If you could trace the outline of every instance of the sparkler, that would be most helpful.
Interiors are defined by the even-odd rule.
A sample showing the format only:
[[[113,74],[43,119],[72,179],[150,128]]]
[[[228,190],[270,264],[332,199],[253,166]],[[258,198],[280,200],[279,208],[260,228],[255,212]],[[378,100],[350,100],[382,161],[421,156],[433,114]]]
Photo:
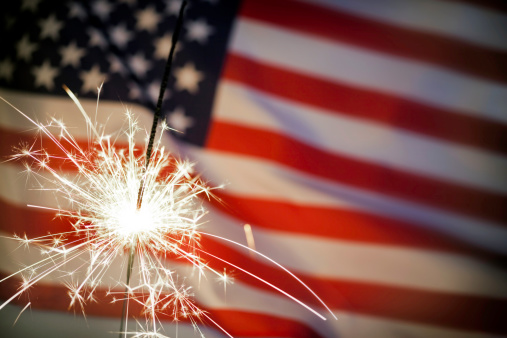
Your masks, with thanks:
[[[129,251],[129,261],[127,267],[127,300],[134,300],[142,304],[151,321],[151,336],[158,336],[156,319],[159,312],[169,307],[173,309],[173,318],[207,316],[191,302],[189,289],[179,284],[173,272],[167,268],[161,257],[175,255],[190,262],[202,272],[206,266],[195,251],[200,237],[197,230],[205,211],[197,197],[201,195],[211,196],[211,190],[200,178],[192,176],[192,163],[173,159],[161,144],[162,132],[153,147],[152,160],[146,165],[146,155],[139,155],[134,141],[138,128],[132,114],[127,111],[128,127],[125,132],[128,139],[128,149],[117,149],[107,136],[100,132],[86,119],[96,139],[95,147],[91,151],[83,150],[61,122],[56,119],[45,125],[34,121],[19,111],[39,129],[41,133],[63,151],[64,156],[54,156],[32,146],[23,148],[13,158],[31,162],[28,167],[32,175],[70,202],[72,209],[57,209],[57,215],[71,220],[73,230],[66,233],[48,235],[32,239],[13,237],[22,244],[35,245],[45,250],[47,257],[32,265],[20,270],[16,274],[29,272],[30,277],[26,278],[20,290],[3,304],[0,309],[52,272],[61,276],[79,276],[79,270],[63,271],[71,261],[87,260],[83,280],[68,283],[71,306],[79,305],[83,309],[85,302],[93,300],[95,291],[115,258]],[[77,180],[69,180],[49,164],[54,161],[70,163],[79,173]],[[129,287],[135,252],[139,258],[138,285]],[[140,182],[144,182],[144,195],[142,207],[137,208]],[[43,175],[36,167],[51,175]],[[29,205],[34,207],[50,209],[44,206]]]
[[[155,138],[156,130],[161,113],[162,104],[169,76],[172,66],[172,62],[178,38],[181,28],[183,20],[183,15],[188,0],[184,0],[181,5],[174,32],[172,36],[172,41],[163,76],[154,116],[149,140],[146,152],[146,157],[144,169],[144,172],[146,172],[150,163],[152,153],[153,143]],[[125,298],[128,298],[128,288],[134,261],[136,241],[131,244],[129,256],[129,260],[127,268],[127,279],[125,293]],[[143,175],[140,181],[136,206],[136,212],[140,213],[141,210],[143,197],[146,184],[146,179]],[[124,327],[124,321],[126,321],[126,313],[127,303],[124,299],[120,328],[120,338]]]
[[[225,259],[203,249],[199,245],[200,237],[206,236],[228,242],[252,253],[284,270],[304,286],[333,314],[314,292],[288,270],[261,253],[247,246],[198,230],[206,213],[200,197],[213,198],[213,189],[193,173],[192,163],[175,159],[164,147],[161,133],[169,128],[164,122],[160,126],[161,132],[153,145],[152,160],[146,163],[146,154],[140,154],[135,144],[136,134],[141,132],[132,113],[126,112],[128,126],[124,132],[128,141],[127,149],[114,145],[113,139],[95,126],[73,94],[68,92],[82,112],[95,140],[93,149],[82,149],[61,120],[52,119],[48,124],[38,123],[11,105],[15,109],[37,127],[43,139],[49,139],[64,155],[52,155],[34,145],[22,147],[12,159],[26,161],[29,172],[45,186],[67,200],[72,207],[65,209],[52,209],[46,206],[28,205],[32,207],[55,210],[58,216],[69,219],[73,227],[70,231],[31,239],[17,236],[12,238],[23,245],[34,245],[44,250],[45,258],[2,279],[0,283],[13,276],[27,274],[19,290],[0,306],[0,310],[13,300],[50,274],[55,274],[60,278],[71,278],[66,283],[69,290],[70,306],[80,307],[83,312],[86,302],[95,300],[94,296],[115,259],[128,253],[127,282],[121,283],[121,276],[117,276],[117,280],[111,289],[122,285],[126,288],[125,303],[134,302],[142,305],[146,323],[139,332],[120,332],[125,336],[130,333],[135,337],[165,337],[160,333],[159,314],[168,312],[175,321],[184,318],[189,319],[198,331],[197,322],[205,319],[211,322],[228,335],[208,314],[193,303],[191,287],[179,282],[178,274],[167,265],[164,258],[176,257],[190,262],[202,277],[207,271],[226,281],[228,277],[225,273],[211,268],[200,256],[201,252],[267,284],[306,308],[321,318],[326,318],[309,306],[293,296],[239,266],[230,263]],[[78,173],[76,180],[68,179],[50,164],[63,162],[74,167]],[[137,208],[140,182],[144,183],[143,204]],[[66,266],[82,261],[87,263],[76,263],[77,267],[66,271]],[[138,260],[137,269],[133,269],[134,263],[134,253]],[[112,296],[123,294],[116,291],[109,291]],[[131,285],[134,274],[137,282]]]
[[[124,301],[119,337],[166,337],[161,333],[160,314],[169,314],[175,321],[186,317],[199,332],[198,321],[208,320],[230,337],[233,337],[192,301],[192,288],[185,285],[164,258],[175,257],[190,262],[201,277],[207,272],[217,275],[224,283],[229,278],[227,274],[213,269],[199,255],[203,253],[268,285],[301,305],[321,318],[326,318],[309,306],[288,293],[245,269],[201,248],[198,242],[203,235],[230,243],[250,252],[282,269],[299,282],[335,317],[322,300],[307,286],[292,273],[268,257],[251,248],[224,238],[199,231],[206,213],[201,197],[213,198],[213,189],[194,173],[192,163],[176,159],[165,149],[162,140],[163,132],[169,128],[165,123],[161,124],[159,137],[155,138],[163,96],[184,8],[186,1],[182,5],[165,72],[146,153],[141,154],[135,143],[136,135],[141,131],[132,113],[126,112],[127,127],[123,132],[128,142],[126,148],[116,145],[113,137],[95,125],[72,92],[66,87],[67,92],[82,113],[94,141],[92,149],[83,149],[61,120],[52,119],[47,125],[33,120],[4,99],[0,98],[37,127],[42,139],[50,141],[62,154],[55,155],[33,145],[21,147],[12,159],[25,161],[28,172],[45,185],[45,190],[51,190],[69,202],[70,207],[54,209],[41,205],[29,205],[33,207],[53,210],[61,217],[68,219],[73,227],[67,232],[34,238],[14,236],[13,239],[26,246],[32,245],[43,249],[45,258],[2,279],[0,283],[14,276],[23,276],[23,282],[19,290],[0,306],[0,310],[47,276],[54,275],[66,279],[71,307],[80,307],[83,313],[86,302],[95,301],[95,294],[115,260],[128,254],[125,284],[119,275],[108,293],[114,297],[121,295],[116,301]],[[137,333],[124,330],[130,301],[141,305],[145,323]],[[77,179],[70,180],[54,166],[53,162],[70,164],[78,173]],[[114,291],[122,285],[125,289],[125,293]],[[67,268],[73,262],[77,267]],[[135,257],[138,262],[134,270]]]

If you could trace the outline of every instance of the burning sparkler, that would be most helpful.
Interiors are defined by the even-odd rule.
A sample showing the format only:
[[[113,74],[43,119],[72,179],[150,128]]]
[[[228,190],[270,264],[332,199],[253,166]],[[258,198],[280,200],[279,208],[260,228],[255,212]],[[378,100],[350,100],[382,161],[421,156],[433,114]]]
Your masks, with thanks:
[[[87,117],[88,125],[94,134],[96,142],[92,150],[82,149],[61,121],[54,120],[46,125],[36,122],[20,112],[36,126],[42,134],[57,146],[63,153],[62,157],[46,153],[43,149],[35,149],[34,145],[22,148],[13,158],[25,161],[32,175],[40,181],[46,181],[43,185],[55,191],[70,203],[71,209],[56,209],[57,215],[72,220],[73,231],[61,234],[54,234],[32,239],[15,237],[20,243],[37,245],[46,251],[47,258],[18,272],[30,272],[21,289],[2,305],[0,309],[50,273],[60,273],[69,262],[85,258],[88,263],[83,279],[68,285],[72,306],[78,305],[83,306],[86,300],[93,300],[95,290],[114,258],[130,251],[126,285],[129,297],[144,304],[146,313],[150,313],[153,325],[152,335],[156,330],[157,313],[168,307],[173,308],[173,318],[193,316],[206,316],[193,305],[184,286],[178,284],[173,274],[162,261],[161,256],[176,255],[189,261],[201,271],[206,267],[195,251],[200,236],[197,229],[205,212],[197,195],[211,196],[211,190],[197,177],[192,176],[192,167],[190,163],[173,159],[161,144],[161,135],[154,145],[152,159],[145,168],[146,155],[139,153],[134,141],[138,128],[132,114],[127,111],[128,127],[125,132],[128,139],[128,149],[119,149],[111,142],[111,138],[99,132]],[[52,161],[71,163],[79,173],[77,180],[69,180],[50,165]],[[135,252],[139,260],[139,286],[128,286]],[[138,194],[140,183],[144,182],[144,195],[142,207],[138,208]],[[78,275],[76,271],[65,271],[62,275]],[[51,175],[42,175],[36,167]],[[135,296],[138,290],[142,296]],[[30,207],[47,208],[33,205]],[[161,129],[168,129],[164,124]]]
[[[44,190],[50,190],[68,202],[69,208],[52,209],[43,205],[30,205],[30,207],[54,210],[58,216],[68,219],[73,227],[66,232],[34,238],[14,236],[13,239],[26,246],[33,245],[42,249],[45,257],[36,263],[25,267],[1,280],[0,283],[14,276],[22,276],[23,282],[18,291],[0,305],[0,310],[40,281],[50,275],[56,275],[64,280],[69,290],[70,306],[81,308],[84,314],[84,303],[95,300],[95,294],[116,259],[127,256],[126,283],[121,282],[123,276],[116,276],[108,293],[124,304],[119,337],[162,337],[159,314],[169,314],[175,321],[186,317],[198,331],[198,321],[208,320],[230,337],[233,337],[192,301],[192,288],[185,285],[167,263],[166,258],[174,257],[188,261],[202,277],[207,272],[217,275],[224,283],[229,280],[229,276],[210,267],[199,255],[203,253],[270,286],[324,319],[322,315],[295,297],[246,270],[200,247],[198,242],[202,236],[209,236],[236,245],[281,268],[307,288],[334,317],[332,313],[318,296],[292,273],[266,256],[251,248],[224,238],[202,232],[199,228],[206,213],[201,197],[213,198],[213,190],[193,172],[193,166],[190,162],[175,159],[163,146],[162,135],[169,128],[165,123],[161,124],[159,137],[155,139],[162,100],[185,4],[183,1],[165,72],[152,128],[146,147],[146,153],[141,153],[135,144],[136,134],[141,132],[132,113],[126,112],[127,128],[123,132],[129,142],[124,148],[114,143],[114,137],[95,125],[72,92],[66,87],[67,92],[79,108],[92,135],[93,144],[91,148],[82,147],[67,129],[62,121],[53,119],[46,125],[33,120],[4,99],[0,98],[36,126],[43,139],[52,143],[61,154],[50,154],[42,147],[37,149],[34,144],[22,147],[12,159],[24,161],[27,172],[39,181]],[[127,332],[125,323],[128,317],[128,307],[131,302],[140,304],[145,321],[139,332]],[[53,162],[72,166],[78,172],[77,179],[68,179]],[[119,287],[125,287],[125,293],[115,291]],[[254,241],[249,231],[249,242]]]
[[[190,287],[184,285],[163,258],[173,256],[189,261],[202,276],[207,270],[224,280],[227,275],[210,267],[200,256],[199,239],[203,236],[218,238],[244,248],[288,271],[264,255],[246,246],[199,230],[205,211],[200,197],[212,198],[213,189],[192,172],[192,163],[175,159],[164,148],[161,133],[153,145],[152,158],[145,167],[147,156],[136,148],[135,139],[140,130],[131,112],[126,112],[128,126],[124,132],[128,141],[127,147],[123,148],[115,145],[112,137],[97,129],[73,94],[68,91],[82,112],[96,142],[91,149],[83,149],[60,120],[52,120],[47,124],[37,123],[22,112],[18,111],[37,127],[43,138],[47,139],[62,151],[62,155],[52,155],[32,145],[23,147],[12,159],[25,161],[31,174],[51,190],[68,201],[72,208],[56,210],[57,215],[69,219],[72,224],[72,231],[29,239],[25,237],[13,237],[22,244],[31,244],[44,249],[46,257],[34,264],[26,267],[0,281],[25,273],[22,287],[3,304],[0,309],[51,273],[72,279],[66,283],[69,290],[70,305],[80,307],[84,313],[84,303],[94,300],[94,294],[115,259],[128,253],[127,282],[122,284],[122,276],[118,276],[114,287],[122,286],[127,289],[125,303],[136,302],[142,306],[146,322],[141,332],[133,333],[134,337],[161,337],[158,317],[160,313],[169,313],[174,320],[182,318],[189,319],[198,331],[197,322],[204,318],[218,326],[206,312],[198,308],[192,301]],[[304,303],[268,282],[210,252],[205,254],[264,282],[302,305],[320,317],[325,318]],[[67,178],[50,164],[55,163],[68,163],[79,172],[74,181]],[[134,253],[138,260],[135,271],[136,281],[131,284]],[[143,202],[138,209],[139,185],[144,184]],[[70,271],[65,268],[72,262],[87,262]],[[123,293],[110,291],[110,295],[117,296]],[[167,130],[168,126],[162,123],[161,130]],[[30,205],[34,207],[49,209],[45,206]]]

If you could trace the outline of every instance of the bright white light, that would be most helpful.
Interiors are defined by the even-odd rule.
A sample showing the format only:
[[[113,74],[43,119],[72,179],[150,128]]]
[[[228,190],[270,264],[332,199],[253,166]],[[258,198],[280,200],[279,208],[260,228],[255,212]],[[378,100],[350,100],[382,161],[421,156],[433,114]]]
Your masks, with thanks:
[[[153,219],[151,214],[143,209],[138,210],[135,205],[126,207],[117,210],[118,228],[118,235],[126,238],[126,239],[130,238],[132,242],[136,237],[137,237],[146,233],[154,229],[156,226]]]

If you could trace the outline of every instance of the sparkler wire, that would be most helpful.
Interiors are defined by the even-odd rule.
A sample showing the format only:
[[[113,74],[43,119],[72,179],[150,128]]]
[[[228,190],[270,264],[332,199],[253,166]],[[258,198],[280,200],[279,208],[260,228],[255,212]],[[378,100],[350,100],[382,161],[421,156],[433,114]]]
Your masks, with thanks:
[[[130,277],[132,272],[134,260],[135,252],[135,246],[136,245],[132,244],[129,254],[129,259],[127,269],[126,285],[125,292],[125,297],[123,301],[122,313],[120,325],[120,330],[119,337],[121,338],[123,331],[126,319],[127,304],[128,294],[128,290],[130,282]]]
[[[152,150],[154,140],[159,119],[160,119],[163,100],[164,94],[166,90],[170,73],[171,72],[173,56],[177,42],[180,31],[182,26],[184,10],[187,4],[187,0],[184,0],[181,5],[175,28],[174,32],[172,36],[172,42],[170,50],[163,74],[159,95],[156,107],[148,145],[146,152],[146,157],[145,170],[146,170],[150,161]],[[140,209],[142,203],[142,199],[144,190],[144,186],[145,182],[143,177],[140,187],[138,195],[137,208]]]
[[[172,37],[171,46],[165,67],[163,75],[152,125],[148,145],[146,151],[146,159],[144,168],[144,172],[141,178],[137,201],[137,210],[141,209],[141,208],[145,185],[145,174],[150,162],[157,126],[160,119],[164,95],[166,90],[171,70],[174,53],[183,22],[183,16],[185,8],[187,4],[187,0],[184,0],[181,5],[175,28]],[[135,255],[136,240],[131,243],[127,270],[126,285],[122,311],[119,336],[121,338],[123,331],[126,336],[126,330],[124,331],[127,313],[127,304],[130,279],[133,267]]]

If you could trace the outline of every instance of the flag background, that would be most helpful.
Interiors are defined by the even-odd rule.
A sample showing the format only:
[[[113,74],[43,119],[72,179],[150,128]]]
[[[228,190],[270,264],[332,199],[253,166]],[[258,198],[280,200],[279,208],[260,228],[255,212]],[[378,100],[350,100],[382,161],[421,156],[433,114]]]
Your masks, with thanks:
[[[242,1],[192,1],[188,8],[164,107],[168,123],[184,133],[173,133],[165,139],[170,149],[197,162],[200,173],[214,184],[227,184],[218,194],[224,204],[211,201],[205,231],[246,243],[242,224],[251,224],[258,250],[292,270],[324,299],[340,320],[322,320],[236,270],[235,281],[224,294],[222,285],[212,279],[195,285],[196,301],[235,337],[490,337],[506,335],[506,202],[507,12],[501,2],[449,1],[331,1],[248,0]],[[105,80],[96,118],[113,132],[123,126],[122,111],[129,106],[148,129],[151,123],[153,109],[180,2],[97,1],[85,2],[24,1],[3,5],[0,60],[0,95],[27,114],[43,121],[50,116],[62,117],[76,137],[86,141],[87,134],[77,109],[61,88],[64,83],[76,92],[88,112],[95,112],[97,86]],[[11,325],[28,298],[21,298],[0,312],[1,336],[12,337],[110,337],[118,329],[120,308],[105,301],[87,306],[87,325],[80,314],[67,311],[69,297],[58,280],[46,279],[30,290],[31,309],[23,313],[15,326]],[[70,226],[49,213],[27,208],[27,204],[51,205],[60,202],[31,189],[34,183],[26,180],[21,163],[0,163],[0,230],[3,236],[26,233],[29,237]],[[202,245],[317,306],[310,296],[279,271],[229,245],[205,238]],[[0,116],[0,154],[5,158],[13,153],[12,146],[33,140],[30,123],[3,103]],[[12,242],[1,237],[0,273],[4,276],[41,256],[36,250],[17,250]],[[19,280],[11,279],[1,284],[0,295],[5,300],[16,290]],[[177,324],[180,337],[197,336],[186,322]],[[211,325],[205,327],[207,337],[223,337]],[[167,336],[176,336],[175,325],[166,321]],[[174,262],[175,269],[186,271],[185,263]]]

